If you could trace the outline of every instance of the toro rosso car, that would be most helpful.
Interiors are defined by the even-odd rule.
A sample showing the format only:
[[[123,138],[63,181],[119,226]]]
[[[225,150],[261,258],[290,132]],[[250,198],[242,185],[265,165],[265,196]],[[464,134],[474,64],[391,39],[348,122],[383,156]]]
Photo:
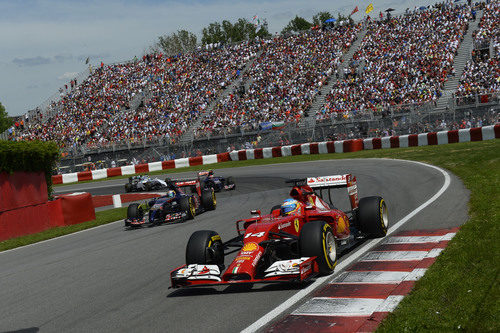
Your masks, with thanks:
[[[223,243],[221,237],[215,231],[205,230],[194,232],[187,243],[186,254],[186,264],[171,271],[171,284],[172,288],[221,285],[244,283],[297,282],[306,281],[318,275],[325,275],[333,273],[339,253],[364,239],[372,237],[382,237],[386,235],[388,223],[387,207],[383,198],[376,196],[362,198],[358,201],[356,178],[349,174],[341,175],[290,180],[294,185],[290,192],[290,198],[280,205],[273,207],[270,214],[262,215],[260,211],[252,211],[252,218],[236,221],[238,236]],[[335,188],[347,188],[352,210],[347,212],[334,208],[331,201],[331,191]],[[224,257],[237,251],[236,257],[226,269]],[[322,197],[328,193],[329,203]]]
[[[219,176],[214,176],[213,169],[208,171],[202,171],[197,174],[203,184],[205,188],[213,188],[215,192],[219,192],[222,190],[235,190],[235,184],[233,179],[234,178],[230,176],[226,178]]]
[[[164,189],[168,187],[166,181],[163,181],[157,178],[151,178],[146,175],[135,176],[129,177],[129,182],[125,186],[125,190],[127,193],[130,192],[147,191]]]
[[[153,225],[172,222],[183,221],[189,219],[193,219],[195,215],[205,211],[216,209],[216,197],[213,189],[203,189],[198,179],[192,180],[170,180],[166,183],[169,189],[166,195],[153,199],[146,204],[140,204],[134,203],[129,205],[127,211],[127,217],[124,222],[126,227],[137,227],[146,224]]]

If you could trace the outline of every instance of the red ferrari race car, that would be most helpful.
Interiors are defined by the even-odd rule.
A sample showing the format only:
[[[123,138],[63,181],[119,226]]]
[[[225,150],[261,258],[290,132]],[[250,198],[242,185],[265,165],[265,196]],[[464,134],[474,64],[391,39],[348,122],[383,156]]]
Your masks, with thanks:
[[[206,286],[240,283],[304,282],[318,275],[332,274],[336,265],[338,256],[341,252],[367,238],[386,236],[388,223],[387,205],[383,198],[378,196],[366,197],[358,200],[356,178],[350,174],[289,180],[294,185],[290,192],[290,197],[281,204],[273,207],[270,214],[262,215],[260,211],[252,211],[252,218],[236,221],[238,236],[224,243],[215,231],[203,230],[194,232],[189,239],[186,250],[186,264],[171,271],[171,284],[172,288]],[[331,193],[334,188],[346,188],[352,210],[344,212],[333,207]],[[225,270],[224,257],[235,252],[239,252],[230,265]],[[327,194],[329,203],[325,202]]]

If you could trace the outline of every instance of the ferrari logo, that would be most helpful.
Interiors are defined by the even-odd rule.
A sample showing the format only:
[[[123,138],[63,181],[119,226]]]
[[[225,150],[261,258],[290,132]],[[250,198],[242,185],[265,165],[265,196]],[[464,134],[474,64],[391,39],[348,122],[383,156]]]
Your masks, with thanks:
[[[341,216],[340,215],[337,221],[337,233],[343,233],[346,229],[346,224],[345,219]]]
[[[297,233],[299,232],[299,230],[300,224],[299,219],[295,219],[294,222],[294,226]]]

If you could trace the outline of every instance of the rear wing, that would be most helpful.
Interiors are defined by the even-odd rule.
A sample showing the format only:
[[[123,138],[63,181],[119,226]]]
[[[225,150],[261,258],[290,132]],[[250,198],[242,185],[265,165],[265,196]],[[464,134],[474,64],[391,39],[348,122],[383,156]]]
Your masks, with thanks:
[[[314,177],[309,177],[302,179],[293,179],[286,182],[288,183],[292,183],[296,186],[302,186],[306,185],[310,187],[314,190],[316,189],[320,190],[320,197],[323,197],[323,190],[327,190],[338,188],[347,188],[347,190],[351,205],[352,209],[353,210],[358,208],[359,201],[358,197],[357,188],[356,177],[349,174],[345,174],[341,175],[337,175]],[[328,193],[331,202],[331,194],[329,190]]]

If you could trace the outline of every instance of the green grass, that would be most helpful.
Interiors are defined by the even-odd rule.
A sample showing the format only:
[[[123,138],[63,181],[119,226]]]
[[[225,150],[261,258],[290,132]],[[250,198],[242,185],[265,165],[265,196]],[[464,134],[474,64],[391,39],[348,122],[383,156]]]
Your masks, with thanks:
[[[500,266],[500,222],[498,216],[500,201],[499,194],[500,190],[500,140],[460,145],[450,145],[447,153],[440,156],[439,149],[425,157],[426,161],[445,168],[457,175],[471,192],[469,207],[470,220],[462,228],[422,279],[418,281],[414,290],[383,323],[377,332],[414,332],[425,331],[446,332],[453,331],[486,332],[500,332],[500,291],[498,281],[498,274]],[[424,160],[419,155],[413,159]]]
[[[104,211],[97,212],[95,220],[74,225],[52,228],[39,233],[14,238],[0,242],[0,251],[4,251],[10,249],[30,244],[57,237],[98,226],[122,219],[126,218],[126,206],[121,208],[111,209]]]
[[[500,211],[500,140],[460,143],[447,145],[365,151],[353,153],[317,155],[304,155],[269,159],[229,162],[211,165],[155,172],[151,175],[210,169],[319,160],[354,158],[390,158],[414,160],[433,164],[449,170],[459,177],[471,193],[469,208],[470,220],[464,225],[423,278],[418,281],[413,291],[383,323],[378,330],[382,332],[418,332],[423,331],[444,332],[462,330],[475,332],[500,331],[500,292],[498,284],[498,272],[500,265],[500,241],[498,212]],[[104,223],[103,218],[100,223],[93,221],[78,230]],[[17,246],[41,240],[36,238],[41,236],[25,236],[32,237],[30,241]],[[60,234],[53,234],[42,239],[55,237]],[[80,226],[73,226],[56,229],[75,228]],[[120,214],[122,219],[125,212],[124,208]],[[108,222],[120,218],[109,218]],[[5,249],[3,241],[0,249]]]

